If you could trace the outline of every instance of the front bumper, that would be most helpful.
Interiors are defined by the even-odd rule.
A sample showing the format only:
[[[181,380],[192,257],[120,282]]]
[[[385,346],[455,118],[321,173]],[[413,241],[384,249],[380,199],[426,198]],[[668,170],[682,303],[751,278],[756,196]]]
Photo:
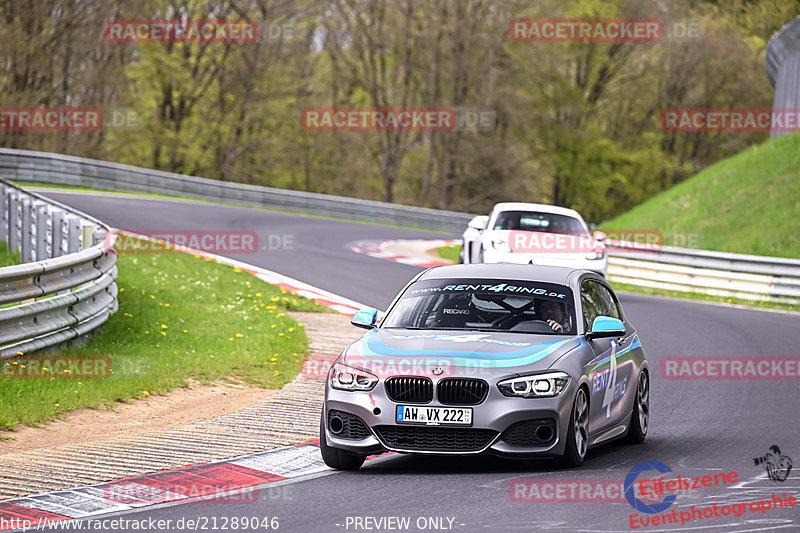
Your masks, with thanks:
[[[381,380],[371,392],[340,391],[327,386],[324,410],[326,439],[329,446],[367,455],[388,451],[421,454],[464,455],[487,453],[516,457],[555,456],[563,454],[575,388],[574,382],[557,398],[514,398],[504,396],[493,383],[487,398],[479,405],[444,405],[435,400],[418,406],[427,407],[471,407],[473,411],[473,423],[469,428],[445,425],[431,426],[400,424],[395,423],[395,410],[398,403],[391,400],[386,394]],[[333,410],[358,417],[366,426],[370,433],[363,439],[342,438],[333,433],[329,425],[329,413]],[[552,438],[546,440],[527,437],[534,428],[543,425],[552,427]],[[421,428],[417,432],[411,428]]]
[[[608,256],[604,255],[602,259],[587,259],[585,254],[581,253],[567,254],[554,254],[545,253],[537,254],[506,252],[490,248],[485,248],[483,254],[483,263],[492,263],[527,264],[545,266],[556,266],[587,270],[595,272],[603,276],[607,276]]]

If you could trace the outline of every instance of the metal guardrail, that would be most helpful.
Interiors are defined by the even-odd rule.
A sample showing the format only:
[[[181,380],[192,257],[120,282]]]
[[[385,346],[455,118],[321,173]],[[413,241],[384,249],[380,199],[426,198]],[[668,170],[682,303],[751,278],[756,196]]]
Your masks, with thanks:
[[[117,308],[116,255],[112,249],[114,236],[109,227],[92,217],[34,193],[28,192],[0,178],[0,201],[2,208],[0,219],[0,240],[7,242],[9,251],[19,251],[23,264],[0,268],[0,358],[4,359],[55,346],[84,335],[102,325]]]
[[[0,173],[17,180],[118,190],[179,195],[212,201],[271,207],[344,218],[430,228],[461,233],[474,215],[319,194],[224,182],[152,170],[120,164],[50,153],[0,148]],[[610,254],[609,275],[612,280],[640,286],[694,292],[747,299],[783,302],[795,305],[800,303],[800,261],[796,260],[669,247],[664,247],[659,252]]]
[[[168,194],[208,200],[282,209],[342,218],[419,227],[448,231],[461,231],[473,215],[461,213],[322,194],[227,182],[147,169],[115,163],[51,153],[11,149],[0,149],[0,174],[12,180],[90,187],[114,190]]]
[[[694,292],[725,297],[786,303],[793,305],[800,303],[800,260],[690,249],[665,246],[656,252],[609,253],[608,275],[610,280],[639,286],[686,292]]]

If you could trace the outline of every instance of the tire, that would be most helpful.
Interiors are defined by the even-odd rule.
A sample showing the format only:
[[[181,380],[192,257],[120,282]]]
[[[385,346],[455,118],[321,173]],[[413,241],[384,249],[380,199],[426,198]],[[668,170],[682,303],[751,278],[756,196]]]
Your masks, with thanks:
[[[567,434],[567,439],[564,453],[560,458],[559,462],[563,467],[572,468],[579,466],[583,463],[588,447],[588,431],[589,403],[586,391],[582,386],[577,391],[571,410],[571,414]]]
[[[354,453],[328,446],[326,439],[325,422],[325,412],[323,407],[320,423],[320,448],[323,460],[327,466],[337,470],[357,470],[361,467],[365,460],[366,456]]]
[[[637,386],[635,402],[630,421],[626,437],[626,441],[632,444],[641,444],[645,439],[649,425],[649,377],[646,371],[641,371]]]

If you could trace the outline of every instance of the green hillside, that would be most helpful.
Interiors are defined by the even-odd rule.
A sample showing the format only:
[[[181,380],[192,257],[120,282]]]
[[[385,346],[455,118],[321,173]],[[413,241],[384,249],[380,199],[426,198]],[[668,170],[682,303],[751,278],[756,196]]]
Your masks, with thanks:
[[[665,244],[683,244],[681,237],[688,236],[688,247],[751,254],[800,258],[800,133],[771,139],[720,162],[672,188],[667,190],[620,216],[603,224],[600,229],[659,229],[665,234]]]

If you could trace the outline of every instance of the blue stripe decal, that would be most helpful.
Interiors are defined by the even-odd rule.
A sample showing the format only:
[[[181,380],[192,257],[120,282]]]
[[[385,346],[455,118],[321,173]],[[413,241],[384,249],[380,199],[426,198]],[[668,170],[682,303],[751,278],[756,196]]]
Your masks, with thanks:
[[[511,351],[498,353],[457,350],[442,350],[438,349],[424,350],[404,350],[390,347],[370,332],[353,346],[362,354],[351,353],[351,355],[364,355],[388,357],[420,357],[441,356],[451,358],[455,366],[475,366],[476,361],[482,361],[491,362],[491,367],[502,368],[522,366],[534,363],[550,355],[563,346],[572,343],[579,346],[580,340],[573,338],[562,338],[553,340]]]
[[[588,366],[593,365],[592,371],[605,364],[609,361],[611,349],[611,348],[604,352],[599,356],[582,367],[582,370]],[[616,356],[617,358],[625,354],[629,351],[635,348],[641,347],[641,343],[638,337],[638,332],[634,337],[634,339],[628,346],[617,351]]]

